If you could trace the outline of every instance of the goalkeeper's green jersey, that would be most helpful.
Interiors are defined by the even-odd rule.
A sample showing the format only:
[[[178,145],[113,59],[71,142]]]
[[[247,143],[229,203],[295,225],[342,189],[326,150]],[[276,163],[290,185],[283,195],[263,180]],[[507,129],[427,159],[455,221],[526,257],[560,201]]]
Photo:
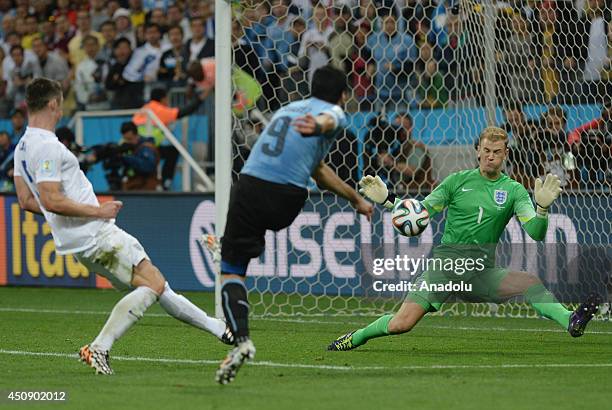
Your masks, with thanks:
[[[490,180],[480,175],[480,170],[477,168],[454,173],[445,178],[422,202],[431,216],[448,208],[442,242],[442,248],[448,248],[443,245],[493,245],[497,244],[506,226],[512,217],[516,215],[524,228],[533,239],[540,240],[544,238],[547,227],[547,217],[537,215],[527,190],[519,183],[502,173],[497,180]]]

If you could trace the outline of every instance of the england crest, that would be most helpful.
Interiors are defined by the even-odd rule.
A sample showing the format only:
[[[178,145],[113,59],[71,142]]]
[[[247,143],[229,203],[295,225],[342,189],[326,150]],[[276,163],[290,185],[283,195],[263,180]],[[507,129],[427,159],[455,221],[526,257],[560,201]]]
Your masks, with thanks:
[[[503,190],[495,190],[494,197],[495,202],[499,205],[503,205],[506,202],[507,198],[507,191]]]

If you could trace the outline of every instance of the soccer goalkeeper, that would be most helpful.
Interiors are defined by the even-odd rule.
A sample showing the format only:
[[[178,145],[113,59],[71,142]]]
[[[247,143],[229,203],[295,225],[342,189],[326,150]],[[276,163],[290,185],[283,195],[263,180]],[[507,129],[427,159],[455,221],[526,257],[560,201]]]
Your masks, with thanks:
[[[464,273],[460,279],[472,284],[472,292],[468,296],[471,301],[498,302],[521,294],[540,315],[555,321],[574,337],[582,336],[588,323],[597,312],[600,302],[598,295],[592,295],[573,312],[567,309],[546,289],[537,276],[529,273],[494,267],[495,246],[511,218],[516,215],[529,236],[538,242],[544,239],[548,225],[548,209],[561,192],[559,177],[548,174],[543,183],[538,177],[535,183],[534,195],[536,206],[535,210],[526,188],[501,172],[502,167],[508,153],[506,132],[499,127],[488,127],[480,135],[478,150],[479,168],[452,173],[422,202],[431,216],[448,208],[446,223],[441,245],[434,250],[434,257],[439,258],[486,255],[491,262],[483,270]],[[365,327],[341,336],[328,346],[328,350],[341,351],[353,349],[374,338],[409,332],[426,313],[439,310],[452,293],[434,292],[417,285],[417,290],[408,293],[405,301],[396,313],[384,315]],[[360,181],[361,193],[372,201],[391,209],[398,199],[390,192],[379,177],[366,176]],[[452,272],[428,271],[423,273],[419,280],[438,284],[452,277]]]

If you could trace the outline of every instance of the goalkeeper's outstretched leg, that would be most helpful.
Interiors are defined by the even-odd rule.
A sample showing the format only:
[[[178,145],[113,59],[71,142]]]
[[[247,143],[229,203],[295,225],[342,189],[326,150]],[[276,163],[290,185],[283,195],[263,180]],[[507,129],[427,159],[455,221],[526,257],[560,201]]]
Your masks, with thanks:
[[[354,349],[364,344],[369,340],[380,337],[405,333],[410,331],[424,316],[427,312],[425,308],[420,304],[412,301],[405,301],[395,315],[390,314],[382,316],[367,326],[363,328],[353,331],[341,336],[335,340],[328,346],[328,350],[333,351],[345,351]]]

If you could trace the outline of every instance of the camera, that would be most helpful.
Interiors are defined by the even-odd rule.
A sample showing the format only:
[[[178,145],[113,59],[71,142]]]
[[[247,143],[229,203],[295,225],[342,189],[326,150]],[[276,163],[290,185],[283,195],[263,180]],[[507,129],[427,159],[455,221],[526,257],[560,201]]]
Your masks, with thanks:
[[[124,170],[124,165],[123,156],[132,152],[135,146],[129,144],[123,144],[119,145],[114,143],[107,143],[92,146],[88,148],[82,148],[80,155],[77,156],[81,168],[85,173],[92,166],[97,163],[102,163],[102,165],[107,182],[111,191],[121,190]]]

